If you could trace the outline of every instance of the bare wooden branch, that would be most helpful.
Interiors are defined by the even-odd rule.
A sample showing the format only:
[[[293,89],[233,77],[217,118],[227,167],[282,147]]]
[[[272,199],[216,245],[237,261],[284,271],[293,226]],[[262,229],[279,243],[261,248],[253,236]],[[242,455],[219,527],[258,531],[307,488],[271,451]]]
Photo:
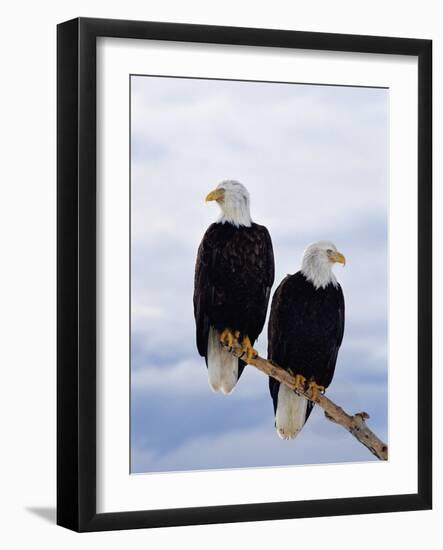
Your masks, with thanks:
[[[347,414],[344,410],[322,394],[313,395],[311,389],[307,388],[302,384],[296,384],[296,379],[289,372],[275,364],[259,356],[248,360],[243,356],[243,352],[240,344],[235,339],[232,348],[227,348],[235,355],[241,358],[246,362],[266,374],[285,384],[307,399],[314,402],[322,408],[327,419],[342,426],[348,431],[374,455],[380,460],[387,460],[388,456],[388,446],[375,435],[366,424],[366,420],[370,418],[366,412],[362,412],[351,415]]]

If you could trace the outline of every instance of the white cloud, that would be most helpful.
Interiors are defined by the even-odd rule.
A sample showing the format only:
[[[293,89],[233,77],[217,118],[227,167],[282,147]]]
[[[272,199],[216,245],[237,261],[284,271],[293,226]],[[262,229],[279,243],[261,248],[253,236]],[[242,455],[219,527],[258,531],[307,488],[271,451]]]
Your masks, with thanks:
[[[367,450],[342,428],[313,415],[297,437],[290,441],[283,441],[276,434],[271,421],[263,425],[254,426],[247,430],[236,430],[213,436],[197,436],[159,456],[149,452],[139,457],[143,451],[136,449],[137,464],[134,464],[134,471],[165,471],[199,469],[204,469],[210,465],[215,468],[229,468],[330,463],[353,461],[371,461],[376,459]],[[322,426],[321,432],[315,429],[317,424]]]
[[[203,372],[206,367],[200,364],[201,372],[197,371],[200,361],[196,358],[191,359],[181,360],[171,365],[151,366],[138,369],[131,374],[131,387],[138,391],[147,390],[151,393],[162,394],[170,394],[171,391],[178,395],[185,394],[197,394],[203,392],[207,392],[209,388]]]

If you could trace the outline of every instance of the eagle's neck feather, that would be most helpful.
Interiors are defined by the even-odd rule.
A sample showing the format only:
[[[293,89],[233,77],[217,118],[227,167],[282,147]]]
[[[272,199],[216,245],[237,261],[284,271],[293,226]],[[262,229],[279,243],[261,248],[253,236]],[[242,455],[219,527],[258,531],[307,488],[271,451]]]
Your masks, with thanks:
[[[330,284],[337,288],[337,281],[335,276],[332,271],[332,265],[320,260],[315,256],[306,256],[303,260],[301,272],[309,282],[311,282],[316,289],[325,288]]]
[[[245,203],[237,202],[231,205],[227,204],[223,204],[223,210],[222,214],[217,223],[229,223],[237,227],[242,226],[251,227],[252,221],[249,210],[249,206]]]

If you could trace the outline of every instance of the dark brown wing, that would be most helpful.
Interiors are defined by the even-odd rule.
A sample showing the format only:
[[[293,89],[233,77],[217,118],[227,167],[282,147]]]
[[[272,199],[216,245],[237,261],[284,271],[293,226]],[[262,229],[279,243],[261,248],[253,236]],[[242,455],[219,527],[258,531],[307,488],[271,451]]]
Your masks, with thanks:
[[[207,353],[207,346],[210,323],[209,315],[215,298],[215,290],[213,282],[213,275],[214,267],[217,263],[217,257],[220,251],[217,247],[214,241],[217,234],[217,229],[216,224],[212,224],[207,230],[202,240],[198,249],[195,270],[193,303],[194,307],[194,314],[196,325],[196,338],[197,348],[200,355],[206,357]]]
[[[248,335],[252,343],[261,332],[265,322],[270,293],[274,278],[274,262],[271,238],[265,227],[255,224],[250,227],[236,227],[231,224],[218,223],[210,226],[204,236],[198,251],[195,274],[194,297],[194,311],[196,323],[197,345],[200,355],[207,356],[207,341],[210,325],[219,330],[227,327],[240,330],[242,334]]]
[[[268,328],[268,357],[284,369],[291,368],[294,373],[301,374],[309,380],[312,376],[318,384],[328,387],[333,377],[339,349],[342,342],[344,330],[345,308],[343,294],[340,285],[335,286],[331,284],[324,288],[317,289],[299,272],[284,279],[274,294]],[[270,380],[270,389],[275,405],[276,393],[278,389],[276,381]]]

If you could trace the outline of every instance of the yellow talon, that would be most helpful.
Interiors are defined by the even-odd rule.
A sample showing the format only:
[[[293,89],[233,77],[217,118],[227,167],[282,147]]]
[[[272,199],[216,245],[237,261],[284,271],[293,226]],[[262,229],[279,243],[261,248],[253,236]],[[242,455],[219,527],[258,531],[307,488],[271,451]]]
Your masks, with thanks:
[[[245,354],[244,360],[249,363],[253,358],[257,357],[258,353],[252,346],[252,345],[248,336],[245,336],[242,340],[241,345],[242,349],[242,353]]]
[[[222,345],[232,348],[236,340],[237,342],[241,334],[239,330],[232,331],[231,329],[225,328],[220,335],[219,339]],[[253,347],[248,336],[245,336],[241,342],[241,352],[243,360],[249,362],[259,354]]]
[[[326,391],[324,386],[317,385],[315,381],[311,380],[309,383],[309,388],[311,391],[311,399],[315,401],[319,398],[318,397],[319,393]]]
[[[232,347],[234,339],[234,337],[230,329],[229,328],[225,328],[221,334],[220,336],[220,340],[221,344],[230,347]]]
[[[296,386],[304,386],[306,382],[306,378],[302,375],[300,374],[296,374],[295,377],[295,382]]]

